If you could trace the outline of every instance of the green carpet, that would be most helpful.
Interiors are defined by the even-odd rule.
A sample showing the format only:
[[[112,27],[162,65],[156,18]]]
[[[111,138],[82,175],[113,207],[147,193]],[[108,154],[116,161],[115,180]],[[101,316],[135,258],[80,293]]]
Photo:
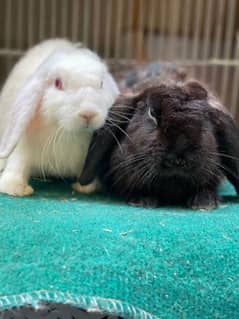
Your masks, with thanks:
[[[231,186],[226,184],[221,192],[225,196],[219,209],[209,212],[188,210],[180,208],[166,208],[151,210],[129,207],[121,202],[102,195],[89,197],[73,194],[66,182],[52,183],[43,183],[35,182],[35,195],[28,198],[15,198],[0,195],[0,306],[10,300],[14,303],[20,303],[10,296],[31,292],[31,298],[37,298],[33,292],[38,290],[51,291],[54,300],[54,291],[69,292],[76,296],[92,296],[115,299],[144,310],[163,319],[188,318],[192,319],[217,318],[239,318],[239,200]]]

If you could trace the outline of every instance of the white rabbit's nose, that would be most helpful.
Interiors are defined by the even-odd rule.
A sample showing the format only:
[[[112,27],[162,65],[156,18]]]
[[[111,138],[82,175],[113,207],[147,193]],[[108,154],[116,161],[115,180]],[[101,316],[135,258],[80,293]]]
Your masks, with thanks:
[[[83,112],[84,111],[78,113],[78,114],[81,118],[85,120],[88,125],[97,115],[97,113],[93,111],[85,111]]]

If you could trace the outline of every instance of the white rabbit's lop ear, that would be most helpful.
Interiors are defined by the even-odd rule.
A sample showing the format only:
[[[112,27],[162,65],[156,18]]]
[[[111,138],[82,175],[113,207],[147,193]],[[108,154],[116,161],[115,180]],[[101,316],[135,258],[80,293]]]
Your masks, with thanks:
[[[9,156],[16,146],[22,134],[34,116],[40,103],[44,88],[45,84],[44,78],[42,73],[37,72],[31,77],[27,81],[20,90],[17,96],[14,104],[10,112],[6,126],[0,141],[0,158],[5,158]]]

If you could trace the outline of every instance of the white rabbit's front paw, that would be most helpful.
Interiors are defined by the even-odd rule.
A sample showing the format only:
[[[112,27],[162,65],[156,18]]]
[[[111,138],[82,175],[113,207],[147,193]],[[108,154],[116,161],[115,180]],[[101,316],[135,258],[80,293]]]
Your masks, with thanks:
[[[24,181],[21,177],[13,175],[14,174],[3,174],[0,179],[0,192],[3,193],[14,196],[27,196],[33,194],[34,190],[33,189],[30,185],[28,185],[26,181]]]
[[[90,194],[99,191],[101,188],[100,181],[99,183],[98,179],[96,179],[91,183],[86,185],[82,185],[78,182],[77,182],[73,184],[72,185],[73,190],[79,193],[86,194]]]

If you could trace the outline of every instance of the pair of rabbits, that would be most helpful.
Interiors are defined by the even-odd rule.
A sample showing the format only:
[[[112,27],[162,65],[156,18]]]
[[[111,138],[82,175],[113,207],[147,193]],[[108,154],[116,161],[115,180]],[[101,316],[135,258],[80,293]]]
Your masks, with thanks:
[[[97,55],[86,49],[76,46],[65,40],[48,40],[30,50],[14,68],[2,90],[0,98],[0,153],[2,172],[0,179],[0,192],[18,196],[29,195],[34,191],[28,183],[30,176],[54,176],[79,178],[79,182],[72,185],[75,190],[84,193],[90,193],[102,187],[111,192],[120,195],[128,202],[135,205],[150,207],[157,207],[163,204],[186,204],[192,208],[215,208],[218,204],[217,187],[225,175],[239,192],[239,132],[232,119],[215,97],[210,94],[202,85],[194,81],[189,81],[183,72],[169,65],[152,65],[135,72],[129,73],[121,87],[121,96],[115,82],[104,64]]]

